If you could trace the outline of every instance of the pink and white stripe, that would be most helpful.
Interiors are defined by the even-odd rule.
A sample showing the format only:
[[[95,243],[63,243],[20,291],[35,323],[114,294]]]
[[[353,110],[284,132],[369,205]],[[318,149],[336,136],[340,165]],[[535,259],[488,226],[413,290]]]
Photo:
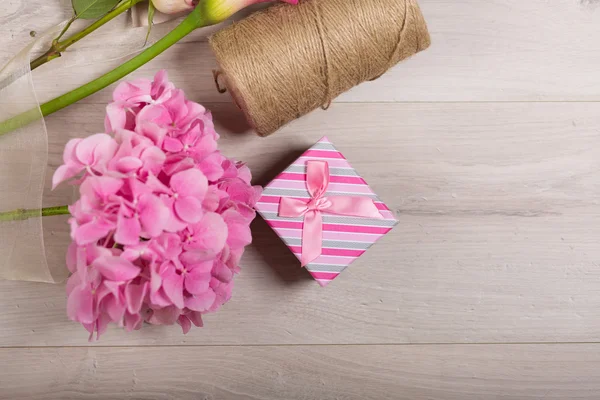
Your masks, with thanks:
[[[326,160],[330,167],[330,183],[326,196],[340,195],[368,196],[374,199],[376,206],[384,217],[384,220],[373,220],[366,218],[358,219],[354,217],[332,216],[324,215],[323,230],[323,251],[321,256],[305,267],[322,287],[328,284],[378,240],[390,231],[398,222],[387,206],[377,197],[364,180],[351,166],[345,158],[325,136],[265,187],[265,191],[257,205],[257,211],[284,241],[299,260],[301,255],[301,243],[303,224],[302,219],[290,218],[282,218],[277,215],[279,203],[282,196],[301,198],[310,198],[306,186],[305,168],[307,160]]]

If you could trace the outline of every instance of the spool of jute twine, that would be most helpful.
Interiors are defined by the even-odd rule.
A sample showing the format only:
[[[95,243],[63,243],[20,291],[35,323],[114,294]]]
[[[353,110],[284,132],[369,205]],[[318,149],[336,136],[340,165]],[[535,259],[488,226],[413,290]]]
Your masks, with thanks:
[[[253,128],[262,136],[268,136],[287,123],[302,116],[319,107],[328,108],[334,98],[363,82],[376,79],[400,61],[428,47],[430,39],[425,22],[416,0],[301,0],[299,5],[280,4],[259,12],[213,35],[209,40],[221,69],[214,74],[219,91],[229,91]]]

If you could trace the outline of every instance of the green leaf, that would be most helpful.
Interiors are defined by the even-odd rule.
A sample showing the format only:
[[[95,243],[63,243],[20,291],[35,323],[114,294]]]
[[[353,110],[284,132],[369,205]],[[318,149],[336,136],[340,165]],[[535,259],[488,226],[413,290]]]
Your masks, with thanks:
[[[99,18],[103,16],[114,8],[121,0],[72,0],[72,5],[74,10],[77,17],[81,19],[95,19]]]
[[[154,16],[156,10],[152,0],[149,1],[148,10],[148,29],[145,41],[144,46],[146,45],[152,29]]]

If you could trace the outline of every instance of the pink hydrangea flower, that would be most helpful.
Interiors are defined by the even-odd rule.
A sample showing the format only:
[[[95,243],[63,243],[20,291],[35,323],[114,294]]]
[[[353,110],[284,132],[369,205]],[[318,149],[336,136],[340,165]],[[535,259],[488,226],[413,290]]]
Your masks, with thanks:
[[[231,297],[234,275],[240,271],[239,263],[245,247],[251,242],[250,223],[255,216],[254,207],[262,188],[250,186],[251,174],[245,165],[225,157],[217,148],[218,135],[215,131],[210,113],[200,105],[192,102],[169,81],[165,72],[161,70],[152,81],[142,80],[121,83],[115,90],[112,103],[107,107],[106,132],[67,142],[62,164],[53,176],[53,186],[69,180],[79,185],[80,199],[70,206],[71,244],[67,253],[67,265],[72,274],[67,283],[67,313],[69,318],[82,324],[97,339],[112,321],[130,331],[141,328],[144,322],[162,325],[179,324],[185,334],[194,326],[203,327],[202,314],[215,311]]]

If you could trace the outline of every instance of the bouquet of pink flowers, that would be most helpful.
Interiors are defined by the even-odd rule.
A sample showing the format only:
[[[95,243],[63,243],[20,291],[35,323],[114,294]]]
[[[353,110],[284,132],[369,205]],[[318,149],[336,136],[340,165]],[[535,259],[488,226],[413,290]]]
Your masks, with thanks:
[[[64,154],[64,164],[58,168],[53,179],[54,186],[67,180],[79,185],[80,199],[69,207],[72,242],[68,250],[67,265],[72,274],[67,283],[68,317],[80,323],[92,334],[102,335],[111,321],[128,330],[140,329],[144,322],[160,325],[180,324],[185,334],[193,325],[202,326],[202,314],[215,311],[230,298],[235,274],[239,271],[239,261],[251,238],[249,226],[255,215],[254,206],[262,190],[250,184],[251,174],[246,165],[224,157],[217,148],[218,135],[215,131],[210,112],[200,105],[186,99],[184,93],[168,81],[166,72],[161,71],[153,79],[121,83],[115,90],[112,103],[108,105],[105,124],[106,132],[67,142]]]

